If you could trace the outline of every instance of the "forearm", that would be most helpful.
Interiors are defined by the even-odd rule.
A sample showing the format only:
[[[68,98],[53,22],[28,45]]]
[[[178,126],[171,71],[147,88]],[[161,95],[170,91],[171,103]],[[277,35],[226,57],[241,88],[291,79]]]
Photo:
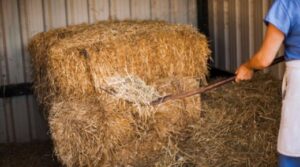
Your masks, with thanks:
[[[254,70],[261,70],[269,66],[275,58],[276,54],[276,52],[274,53],[265,53],[261,50],[255,54],[251,59],[244,64],[247,68]]]

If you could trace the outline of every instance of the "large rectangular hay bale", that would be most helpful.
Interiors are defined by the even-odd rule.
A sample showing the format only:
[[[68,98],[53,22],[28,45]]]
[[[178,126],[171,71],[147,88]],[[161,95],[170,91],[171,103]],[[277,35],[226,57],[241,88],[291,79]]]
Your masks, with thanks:
[[[54,103],[51,108],[49,118],[50,129],[55,148],[55,152],[59,160],[65,165],[69,167],[88,166],[92,167],[105,166],[154,166],[161,163],[161,156],[167,156],[171,159],[175,159],[178,151],[179,138],[184,139],[185,135],[182,135],[187,127],[193,124],[198,120],[200,112],[200,96],[195,96],[182,100],[171,101],[154,108],[150,109],[152,114],[145,118],[140,116],[133,112],[134,108],[128,104],[118,103],[118,99],[114,102],[106,99],[87,98],[84,100],[68,100]],[[198,87],[198,82],[192,78],[185,78],[181,79],[173,78],[167,78],[155,82],[155,88],[160,92],[177,93]],[[172,151],[172,155],[168,154]]]
[[[158,79],[175,76],[182,77],[194,77],[203,80],[207,72],[207,63],[210,53],[206,37],[200,33],[194,28],[188,25],[176,25],[158,21],[105,21],[90,25],[85,24],[52,30],[38,34],[32,40],[29,46],[29,50],[32,56],[34,71],[35,91],[39,101],[45,105],[51,103],[55,97],[60,97],[63,99],[67,97],[73,97],[82,98],[93,95],[96,93],[104,93],[100,90],[106,84],[102,81],[107,77],[115,75],[125,75],[130,74],[138,76],[148,84]]]

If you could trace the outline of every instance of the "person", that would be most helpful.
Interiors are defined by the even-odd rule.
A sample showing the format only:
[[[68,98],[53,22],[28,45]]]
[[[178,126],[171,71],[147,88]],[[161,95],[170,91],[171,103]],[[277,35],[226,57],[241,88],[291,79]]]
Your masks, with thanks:
[[[249,60],[236,69],[236,82],[239,82],[243,80],[250,80],[253,76],[254,70],[259,69],[263,69],[271,64],[280,48],[281,44],[284,44],[285,50],[284,55],[286,64],[286,68],[282,84],[283,92],[282,108],[281,115],[280,126],[277,144],[277,148],[279,155],[279,167],[300,167],[300,0],[275,0],[273,3],[264,20],[267,26],[267,30],[261,47]]]

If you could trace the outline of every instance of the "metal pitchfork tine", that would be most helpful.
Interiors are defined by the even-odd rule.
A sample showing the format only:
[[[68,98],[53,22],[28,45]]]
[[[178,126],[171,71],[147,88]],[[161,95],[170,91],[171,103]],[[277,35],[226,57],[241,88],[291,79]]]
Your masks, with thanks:
[[[152,105],[157,105],[165,102],[171,100],[181,99],[192,96],[194,95],[203,93],[210,90],[221,86],[231,82],[235,80],[236,76],[233,76],[228,78],[212,84],[207,85],[207,86],[196,89],[178,94],[173,94],[164,96],[159,98],[155,100],[150,103]],[[270,67],[284,61],[284,56],[279,56],[281,57],[276,58],[269,67]],[[254,71],[257,72],[258,70]]]

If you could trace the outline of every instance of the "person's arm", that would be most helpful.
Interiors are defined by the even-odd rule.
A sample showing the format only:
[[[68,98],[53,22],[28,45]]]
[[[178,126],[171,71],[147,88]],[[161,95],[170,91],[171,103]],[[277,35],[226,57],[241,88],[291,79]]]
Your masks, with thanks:
[[[252,78],[255,69],[259,70],[267,67],[271,64],[275,57],[281,45],[285,38],[284,33],[271,24],[269,24],[267,28],[267,31],[262,45],[259,51],[248,61],[240,66],[236,71],[236,82],[238,82],[242,80],[248,80]]]

